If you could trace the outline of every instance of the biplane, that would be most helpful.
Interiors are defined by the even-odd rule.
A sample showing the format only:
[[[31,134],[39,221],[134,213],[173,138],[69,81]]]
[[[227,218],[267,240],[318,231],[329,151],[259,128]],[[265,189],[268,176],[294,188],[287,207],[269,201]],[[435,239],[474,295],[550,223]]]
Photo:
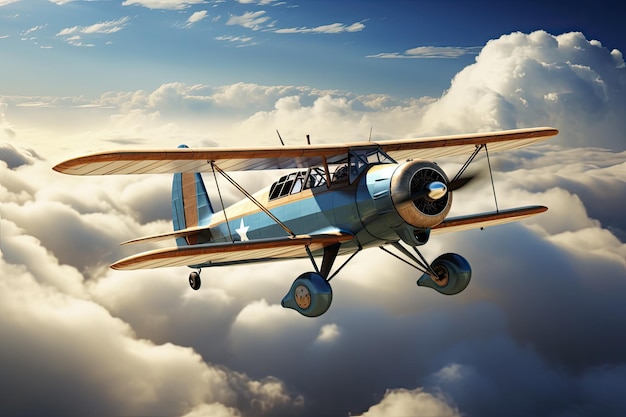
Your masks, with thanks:
[[[416,285],[429,287],[445,295],[458,294],[466,288],[471,278],[471,269],[467,260],[458,254],[446,253],[428,263],[419,250],[434,234],[479,228],[520,220],[548,210],[543,206],[530,206],[506,209],[495,207],[493,211],[449,218],[453,192],[463,187],[469,180],[462,175],[483,149],[491,172],[489,153],[515,149],[539,142],[557,134],[555,128],[543,127],[473,134],[341,144],[237,148],[225,147],[190,149],[183,145],[171,150],[126,150],[97,153],[68,160],[55,166],[53,170],[70,175],[119,175],[173,173],[172,202],[173,232],[130,240],[124,244],[146,243],[168,239],[177,241],[175,247],[147,251],[115,262],[111,268],[125,270],[181,266],[188,266],[193,269],[188,278],[191,288],[199,290],[202,268],[309,257],[313,271],[298,275],[280,304],[308,317],[316,317],[326,312],[331,304],[333,295],[330,281],[364,248],[378,247],[422,272]],[[252,194],[231,177],[229,171],[286,170],[272,185]],[[224,209],[219,184],[221,177],[242,193],[245,198]],[[468,158],[452,179],[433,160],[440,158],[464,155]],[[212,173],[222,209],[215,212],[200,173]],[[342,265],[332,270],[338,256],[345,256]]]

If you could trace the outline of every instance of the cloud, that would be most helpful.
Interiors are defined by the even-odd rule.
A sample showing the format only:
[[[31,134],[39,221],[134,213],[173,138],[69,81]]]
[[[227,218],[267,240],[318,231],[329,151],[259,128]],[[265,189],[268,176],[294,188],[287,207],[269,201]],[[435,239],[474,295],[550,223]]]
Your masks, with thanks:
[[[37,25],[39,26],[35,26],[21,33],[22,36],[26,36],[34,32],[38,31],[47,27],[47,25]]]
[[[317,343],[328,343],[332,342],[340,337],[341,333],[339,327],[335,324],[325,324],[320,330],[320,332],[316,340]]]
[[[225,36],[219,36],[215,38],[216,40],[220,41],[235,42],[248,45],[253,45],[250,43],[254,38],[250,37],[236,36],[227,36],[223,35]]]
[[[38,157],[34,151],[30,150],[26,150],[20,151],[10,144],[6,143],[0,145],[0,160],[4,161],[9,169],[17,168],[23,165],[32,165],[34,162],[34,158]]]
[[[570,33],[554,36],[541,30],[530,34],[514,33],[488,42],[476,59],[476,63],[467,67],[455,76],[449,89],[441,99],[429,107],[416,133],[452,132],[488,130],[537,125],[550,125],[560,129],[561,133],[555,142],[573,146],[590,145],[619,150],[625,149],[626,144],[616,132],[626,129],[626,122],[622,116],[626,110],[626,97],[620,93],[626,86],[626,75],[621,54],[604,48],[599,41],[589,41],[580,33]]]
[[[299,27],[295,28],[289,28],[277,29],[272,32],[284,34],[303,33],[335,34],[342,33],[360,32],[365,29],[365,25],[361,22],[357,22],[350,25],[346,25],[342,23],[337,23],[325,25],[318,26],[313,28]]]
[[[278,0],[236,0],[241,4],[250,4],[265,5],[269,5],[277,1]]]
[[[369,58],[383,58],[387,59],[392,58],[431,59],[436,58],[458,58],[467,55],[476,54],[480,51],[481,47],[445,47],[423,46],[406,50],[405,52],[401,53],[396,52],[390,53],[382,53],[366,56]]]
[[[185,9],[193,5],[202,4],[208,3],[204,0],[126,0],[121,4],[124,6],[140,6],[152,9],[175,10],[180,10]]]
[[[89,240],[81,240],[80,234],[111,235],[118,242],[129,219],[118,216],[125,209],[92,201],[96,206],[78,208],[84,212],[80,215],[61,196],[62,190],[70,191],[63,181],[19,187],[17,182],[25,178],[45,178],[50,168],[45,161],[34,159],[30,163],[10,169],[0,164],[3,180],[0,185],[2,221],[0,262],[1,312],[5,318],[0,321],[0,329],[10,343],[4,343],[0,349],[0,363],[8,372],[1,378],[3,386],[12,387],[0,394],[3,412],[37,414],[44,412],[67,415],[85,415],[96,409],[105,414],[119,415],[138,414],[159,414],[178,415],[213,410],[232,415],[261,415],[279,411],[289,415],[301,408],[302,397],[292,395],[282,381],[274,377],[252,378],[245,374],[207,363],[193,349],[166,342],[156,344],[137,336],[127,323],[112,316],[102,301],[101,272],[87,277],[78,269],[94,269],[100,261],[98,256],[90,255]],[[86,205],[90,191],[73,189]],[[125,276],[112,298],[118,300],[127,281]],[[48,223],[58,227],[56,232],[41,223],[43,212]],[[30,389],[37,393],[37,399],[19,394]],[[99,197],[111,203],[111,188]],[[111,250],[114,242],[101,242],[103,250]],[[75,226],[64,220],[64,216],[74,218]],[[83,245],[75,246],[69,242],[75,238]],[[98,231],[88,231],[91,226],[104,227]],[[17,155],[20,150],[5,147]],[[23,159],[30,157],[25,151]]]
[[[12,110],[10,122],[2,110],[1,126],[15,132],[0,149],[0,211],[2,215],[0,273],[0,330],[6,343],[1,344],[3,413],[83,415],[96,408],[104,414],[241,415],[374,415],[438,413],[442,415],[623,415],[626,406],[620,395],[626,385],[626,337],[621,333],[626,315],[626,238],[622,199],[626,189],[623,143],[622,98],[615,92],[623,83],[621,55],[575,33],[556,36],[540,33],[506,35],[487,44],[474,63],[459,73],[443,97],[402,99],[380,94],[366,95],[300,86],[267,86],[245,83],[217,86],[170,83],[148,91],[109,92],[98,98],[2,97]],[[478,131],[553,123],[563,133],[545,144],[491,156],[500,207],[546,203],[550,211],[521,223],[433,237],[421,250],[429,261],[443,252],[459,252],[473,264],[473,279],[467,290],[452,298],[415,286],[418,272],[374,248],[358,254],[333,281],[334,303],[324,316],[310,321],[278,305],[295,275],[312,267],[306,260],[203,270],[203,288],[196,293],[186,286],[187,268],[124,272],[108,270],[107,264],[119,257],[159,245],[119,248],[116,243],[132,237],[170,230],[170,177],[68,177],[50,171],[51,164],[85,151],[134,146],[173,147],[183,140],[195,145],[277,144],[276,125],[287,143],[303,143],[308,132],[316,143],[366,139],[373,124],[375,140],[426,134]],[[481,180],[475,187],[455,193],[455,211],[465,213],[493,209],[490,182]],[[276,179],[276,172],[235,175],[252,191]],[[238,192],[221,188],[228,202],[241,198]],[[440,161],[452,173],[464,161]],[[49,137],[66,137],[62,144],[50,142]],[[72,127],[58,121],[76,120]],[[484,155],[474,165],[485,166]],[[36,127],[20,121],[37,120]]]
[[[208,12],[206,11],[195,11],[187,20],[187,26],[190,26],[204,19],[208,16]]]
[[[109,35],[123,30],[128,24],[131,18],[127,16],[119,19],[96,23],[88,26],[76,26],[65,28],[58,32],[56,36],[64,37],[64,40],[72,46],[83,47],[94,47],[95,43],[84,43],[82,39],[84,35],[90,36],[100,34]]]
[[[66,36],[78,33],[87,34],[110,34],[115,33],[123,29],[127,25],[131,18],[127,16],[116,20],[106,21],[87,26],[76,26],[63,29],[57,33],[57,36]]]
[[[266,27],[266,22],[270,20],[271,17],[265,16],[266,11],[260,10],[255,12],[245,12],[242,16],[231,15],[227,21],[225,25],[236,25],[240,26],[256,31]]]
[[[414,415],[452,417],[460,417],[462,414],[456,409],[447,404],[446,400],[440,396],[432,395],[419,389],[413,390],[399,389],[397,390],[390,390],[385,393],[383,400],[379,403],[373,406],[366,412],[359,416],[364,417],[393,416]]]

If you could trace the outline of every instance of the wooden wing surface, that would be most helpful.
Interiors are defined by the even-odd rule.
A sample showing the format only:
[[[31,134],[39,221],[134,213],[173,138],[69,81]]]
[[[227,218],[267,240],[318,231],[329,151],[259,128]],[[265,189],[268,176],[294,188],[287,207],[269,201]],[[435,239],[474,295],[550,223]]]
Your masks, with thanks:
[[[222,170],[231,171],[304,168],[323,165],[325,160],[329,165],[344,158],[350,150],[379,148],[399,162],[409,159],[428,159],[471,154],[477,145],[487,144],[490,152],[495,152],[518,148],[542,141],[557,134],[558,130],[547,127],[541,127],[494,132],[372,142],[320,145],[272,147],[231,148],[206,148],[192,149],[182,148],[166,150],[125,150],[97,153],[65,161],[53,167],[56,171],[73,175],[149,174],[187,172],[204,172],[211,171],[211,162],[216,163]]]
[[[332,244],[344,242],[352,239],[353,235],[338,233],[334,234],[314,235],[304,235],[289,237],[262,239],[247,241],[201,244],[153,250],[125,258],[111,265],[112,269],[128,270],[177,266],[199,265],[204,264],[223,265],[249,262],[306,257],[305,245],[314,252]]]
[[[481,228],[518,221],[544,212],[548,210],[546,206],[530,206],[523,207],[469,215],[450,218],[448,218],[430,231],[432,235],[451,232]]]

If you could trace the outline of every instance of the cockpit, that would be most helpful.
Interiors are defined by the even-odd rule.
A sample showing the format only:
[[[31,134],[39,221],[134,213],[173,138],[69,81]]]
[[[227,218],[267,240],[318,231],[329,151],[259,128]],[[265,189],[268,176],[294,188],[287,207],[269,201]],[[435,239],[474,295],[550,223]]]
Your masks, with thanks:
[[[306,189],[311,189],[323,186],[331,187],[327,179],[326,170],[330,170],[329,165],[334,165],[334,170],[332,177],[331,184],[348,180],[352,183],[371,165],[395,163],[394,160],[383,152],[377,146],[370,149],[365,149],[351,150],[346,157],[331,162],[324,167],[312,167],[305,171],[294,172],[287,175],[283,176],[271,186],[269,194],[269,201],[271,201],[285,196],[298,193]]]

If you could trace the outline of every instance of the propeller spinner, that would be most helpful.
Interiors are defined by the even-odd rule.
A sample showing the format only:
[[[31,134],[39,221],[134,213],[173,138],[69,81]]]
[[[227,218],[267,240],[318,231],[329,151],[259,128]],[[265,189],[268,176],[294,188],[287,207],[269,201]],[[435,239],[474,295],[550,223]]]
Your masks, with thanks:
[[[423,199],[427,199],[431,201],[436,201],[442,198],[450,191],[454,191],[459,189],[466,185],[477,176],[469,176],[467,177],[461,178],[452,181],[446,185],[444,182],[436,180],[429,182],[422,186],[422,188],[412,192],[410,198],[415,202]]]

